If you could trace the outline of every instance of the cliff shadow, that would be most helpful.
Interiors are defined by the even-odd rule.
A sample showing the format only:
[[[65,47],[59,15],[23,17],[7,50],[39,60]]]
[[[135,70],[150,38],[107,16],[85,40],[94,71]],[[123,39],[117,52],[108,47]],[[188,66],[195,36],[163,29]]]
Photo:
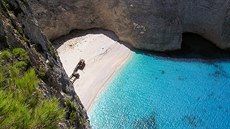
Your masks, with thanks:
[[[66,35],[64,35],[51,41],[56,49],[58,48],[64,43],[69,40],[74,38],[79,37],[85,36],[89,34],[101,34],[105,35],[113,40],[118,42],[122,44],[131,49],[131,45],[130,47],[127,43],[125,43],[119,40],[118,36],[113,32],[109,30],[101,29],[93,28],[95,29],[81,30],[74,30],[70,31],[70,33]]]
[[[167,57],[177,59],[185,59],[204,60],[230,60],[230,51],[228,50],[224,50],[219,48],[210,41],[197,34],[191,33],[183,33],[182,40],[182,45],[180,50],[171,51],[161,52],[150,52],[151,54],[156,55],[162,57]]]
[[[62,44],[71,39],[78,37],[84,36],[88,34],[103,34],[115,41],[119,43],[124,45],[136,53],[145,54],[149,55],[150,54],[155,55],[161,57],[165,57],[174,59],[187,60],[185,59],[202,60],[225,60],[229,61],[230,59],[230,51],[228,50],[224,50],[219,48],[210,41],[197,34],[193,33],[186,32],[182,34],[182,43],[181,48],[180,50],[170,51],[161,52],[151,51],[146,51],[134,49],[132,46],[125,42],[120,41],[118,37],[114,32],[108,30],[93,28],[95,29],[81,30],[73,30],[68,34],[60,37],[51,41],[55,47],[55,48],[59,48]]]

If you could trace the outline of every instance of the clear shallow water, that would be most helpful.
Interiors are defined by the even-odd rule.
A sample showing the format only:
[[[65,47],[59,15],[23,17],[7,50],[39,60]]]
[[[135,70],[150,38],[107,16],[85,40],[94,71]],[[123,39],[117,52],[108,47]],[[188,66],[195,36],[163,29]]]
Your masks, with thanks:
[[[230,62],[211,62],[189,61],[175,60],[150,56],[143,54],[134,54],[130,61],[117,75],[105,89],[101,92],[91,110],[89,115],[92,127],[95,129],[195,129],[230,129]]]

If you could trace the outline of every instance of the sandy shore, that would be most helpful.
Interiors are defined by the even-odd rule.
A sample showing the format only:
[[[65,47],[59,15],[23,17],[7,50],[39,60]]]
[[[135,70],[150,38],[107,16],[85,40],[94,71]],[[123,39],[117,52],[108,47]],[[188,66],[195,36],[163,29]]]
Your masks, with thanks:
[[[86,63],[86,67],[83,71],[79,71],[80,77],[79,79],[75,81],[74,86],[75,90],[86,109],[89,112],[90,107],[94,100],[97,95],[103,87],[109,81],[116,71],[120,69],[123,64],[128,60],[132,53],[130,49],[116,41],[117,39],[111,32],[105,31],[92,31],[90,35],[88,32],[84,32],[72,34],[66,37],[53,41],[56,45],[60,58],[67,73],[69,77],[70,76],[77,64],[80,59],[84,59]]]

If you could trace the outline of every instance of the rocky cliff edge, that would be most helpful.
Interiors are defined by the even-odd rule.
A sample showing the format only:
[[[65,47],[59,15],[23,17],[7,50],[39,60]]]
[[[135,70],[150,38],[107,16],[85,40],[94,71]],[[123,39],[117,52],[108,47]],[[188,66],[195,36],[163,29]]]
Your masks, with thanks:
[[[45,35],[50,39],[54,39],[58,37],[69,33],[71,30],[78,29],[102,28],[115,32],[121,41],[124,41],[129,43],[136,48],[150,50],[160,51],[180,49],[182,41],[182,32],[190,32],[198,34],[211,41],[217,46],[223,49],[230,49],[230,4],[228,0],[64,0],[30,0],[29,2],[35,15],[38,20]]]

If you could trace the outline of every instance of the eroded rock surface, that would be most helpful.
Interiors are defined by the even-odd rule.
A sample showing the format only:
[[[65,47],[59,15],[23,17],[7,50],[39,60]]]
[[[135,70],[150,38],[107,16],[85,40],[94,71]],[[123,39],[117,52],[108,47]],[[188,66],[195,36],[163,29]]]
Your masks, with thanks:
[[[130,43],[136,48],[159,51],[180,49],[182,38],[182,32],[191,32],[196,33],[210,40],[219,47],[225,49],[230,48],[230,5],[228,0],[64,0],[30,0],[29,2],[44,33],[50,39],[54,39],[62,35],[68,34],[71,30],[78,29],[102,28],[110,30],[116,33],[120,40]]]
[[[60,106],[66,109],[66,119],[60,124],[60,128],[68,128],[72,127],[74,128],[81,129],[90,128],[89,121],[85,110],[74,90],[73,86],[68,77],[55,50],[52,45],[49,41],[41,31],[37,24],[36,20],[33,16],[31,12],[31,8],[25,0],[1,0],[0,3],[0,51],[4,49],[11,49],[17,47],[24,48],[28,53],[30,57],[32,67],[34,67],[39,77],[40,81],[39,88],[42,92],[47,98],[57,97],[60,101]]]

